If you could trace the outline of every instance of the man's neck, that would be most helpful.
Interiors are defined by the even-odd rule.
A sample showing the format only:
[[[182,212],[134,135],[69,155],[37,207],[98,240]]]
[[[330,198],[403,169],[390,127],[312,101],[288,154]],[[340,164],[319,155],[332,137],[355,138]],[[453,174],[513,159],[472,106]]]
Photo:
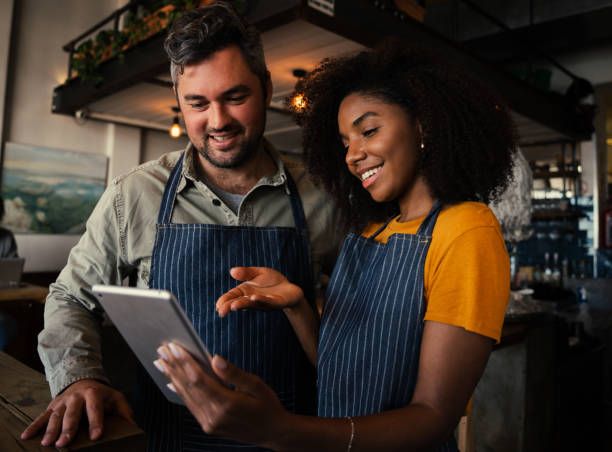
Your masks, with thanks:
[[[213,165],[196,150],[195,150],[197,157],[194,161],[197,166],[196,170],[198,175],[203,177],[206,181],[214,185],[224,191],[235,194],[246,194],[255,186],[262,177],[273,174],[278,170],[273,159],[265,149],[263,145],[260,145],[255,155],[248,161],[236,168],[220,168]]]

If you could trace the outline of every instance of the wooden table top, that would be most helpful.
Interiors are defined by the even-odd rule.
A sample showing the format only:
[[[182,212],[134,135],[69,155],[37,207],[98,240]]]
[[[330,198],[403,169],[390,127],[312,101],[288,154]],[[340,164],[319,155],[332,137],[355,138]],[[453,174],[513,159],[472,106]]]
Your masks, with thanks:
[[[20,451],[57,451],[56,447],[44,447],[40,446],[41,434],[27,441],[20,440],[20,434],[30,422],[45,410],[51,398],[48,385],[44,376],[11,357],[5,353],[0,351],[0,448],[3,452]],[[81,427],[75,439],[68,448],[59,449],[63,451],[127,451],[133,452],[144,451],[145,447],[144,433],[137,427],[120,418],[105,416],[104,434],[101,439],[95,442],[88,439],[88,432],[86,428]]]
[[[49,291],[48,287],[39,286],[26,283],[17,287],[0,288],[0,302],[4,301],[29,300],[44,303]]]

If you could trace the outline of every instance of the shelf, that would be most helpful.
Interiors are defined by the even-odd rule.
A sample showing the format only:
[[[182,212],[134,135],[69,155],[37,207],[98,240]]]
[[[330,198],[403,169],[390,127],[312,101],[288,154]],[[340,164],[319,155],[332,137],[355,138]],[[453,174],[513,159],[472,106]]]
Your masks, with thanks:
[[[293,62],[296,58],[295,49],[285,51],[281,44],[287,42],[305,49],[300,54],[300,67],[309,67],[311,55],[318,55],[316,50],[323,48],[316,40],[322,29],[339,37],[340,48],[357,45],[371,47],[386,37],[391,36],[434,49],[454,64],[466,68],[477,77],[486,81],[500,92],[511,109],[522,139],[527,143],[554,139],[589,140],[591,134],[590,127],[582,127],[583,119],[567,102],[561,94],[541,91],[509,74],[502,68],[465,50],[461,44],[453,42],[429,27],[386,5],[390,2],[374,0],[335,0],[331,16],[308,5],[319,3],[300,0],[263,0],[259,2],[249,2],[247,20],[257,26],[262,33],[282,30],[283,35],[275,34],[274,51],[265,51],[267,55],[277,55],[276,59],[269,57],[268,65],[280,64],[282,56]],[[102,81],[96,84],[92,81],[82,82],[73,78],[53,89],[52,113],[74,116],[78,110],[87,108],[99,114],[110,115],[113,104],[109,102],[108,109],[92,110],[91,105],[111,95],[123,92],[133,86],[168,73],[168,61],[163,49],[164,32],[125,50],[123,59],[112,58],[101,63],[98,68]],[[122,112],[138,110],[145,101],[149,106],[156,102],[149,97],[144,98],[121,95]],[[312,32],[293,39],[292,27],[305,22],[312,26]],[[151,112],[144,112],[138,120],[152,122]],[[282,78],[277,76],[274,85],[282,84]]]
[[[553,171],[555,172],[547,171],[533,171],[533,179],[539,179],[562,178],[576,178],[581,176],[581,172],[575,171]]]
[[[548,211],[536,212],[532,214],[532,221],[545,221],[549,220],[570,219],[577,219],[585,216],[583,213],[572,211],[554,211]]]

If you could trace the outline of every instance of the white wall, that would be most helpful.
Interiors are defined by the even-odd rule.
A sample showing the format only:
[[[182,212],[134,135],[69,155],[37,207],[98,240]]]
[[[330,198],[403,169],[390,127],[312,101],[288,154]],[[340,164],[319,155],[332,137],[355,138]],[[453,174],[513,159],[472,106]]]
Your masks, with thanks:
[[[142,137],[142,148],[141,161],[144,162],[157,159],[163,154],[174,151],[184,149],[189,141],[186,135],[184,134],[177,139],[170,137],[169,133],[155,130],[143,130]]]
[[[3,132],[2,128],[4,117],[4,109],[8,69],[9,46],[10,42],[11,27],[13,7],[13,0],[0,0],[0,144],[3,139]]]
[[[113,177],[128,170],[140,162],[140,129],[92,121],[79,125],[72,117],[51,114],[53,88],[65,80],[67,73],[68,54],[62,50],[62,46],[125,4],[128,0],[21,0],[16,7],[19,13],[16,19],[16,47],[15,58],[8,70],[14,77],[14,82],[1,101],[7,105],[7,129],[3,140],[18,143],[76,151],[103,154],[109,156],[109,176]],[[62,268],[72,245],[79,239],[75,236],[20,235],[16,237],[20,255],[26,258],[25,272],[54,271]],[[4,55],[5,40],[6,20],[10,25],[10,14],[5,14],[12,2],[3,0],[0,4],[0,60]]]

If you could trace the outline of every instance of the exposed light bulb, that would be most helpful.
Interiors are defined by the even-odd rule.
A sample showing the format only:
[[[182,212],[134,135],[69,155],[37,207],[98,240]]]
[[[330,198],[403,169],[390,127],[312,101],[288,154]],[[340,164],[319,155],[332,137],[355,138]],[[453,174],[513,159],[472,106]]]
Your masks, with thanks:
[[[293,106],[298,110],[302,110],[306,107],[307,103],[305,96],[302,94],[297,94],[293,99]]]
[[[174,138],[179,138],[181,135],[181,128],[179,124],[178,116],[175,116],[173,122],[173,123],[169,131],[170,136]]]

